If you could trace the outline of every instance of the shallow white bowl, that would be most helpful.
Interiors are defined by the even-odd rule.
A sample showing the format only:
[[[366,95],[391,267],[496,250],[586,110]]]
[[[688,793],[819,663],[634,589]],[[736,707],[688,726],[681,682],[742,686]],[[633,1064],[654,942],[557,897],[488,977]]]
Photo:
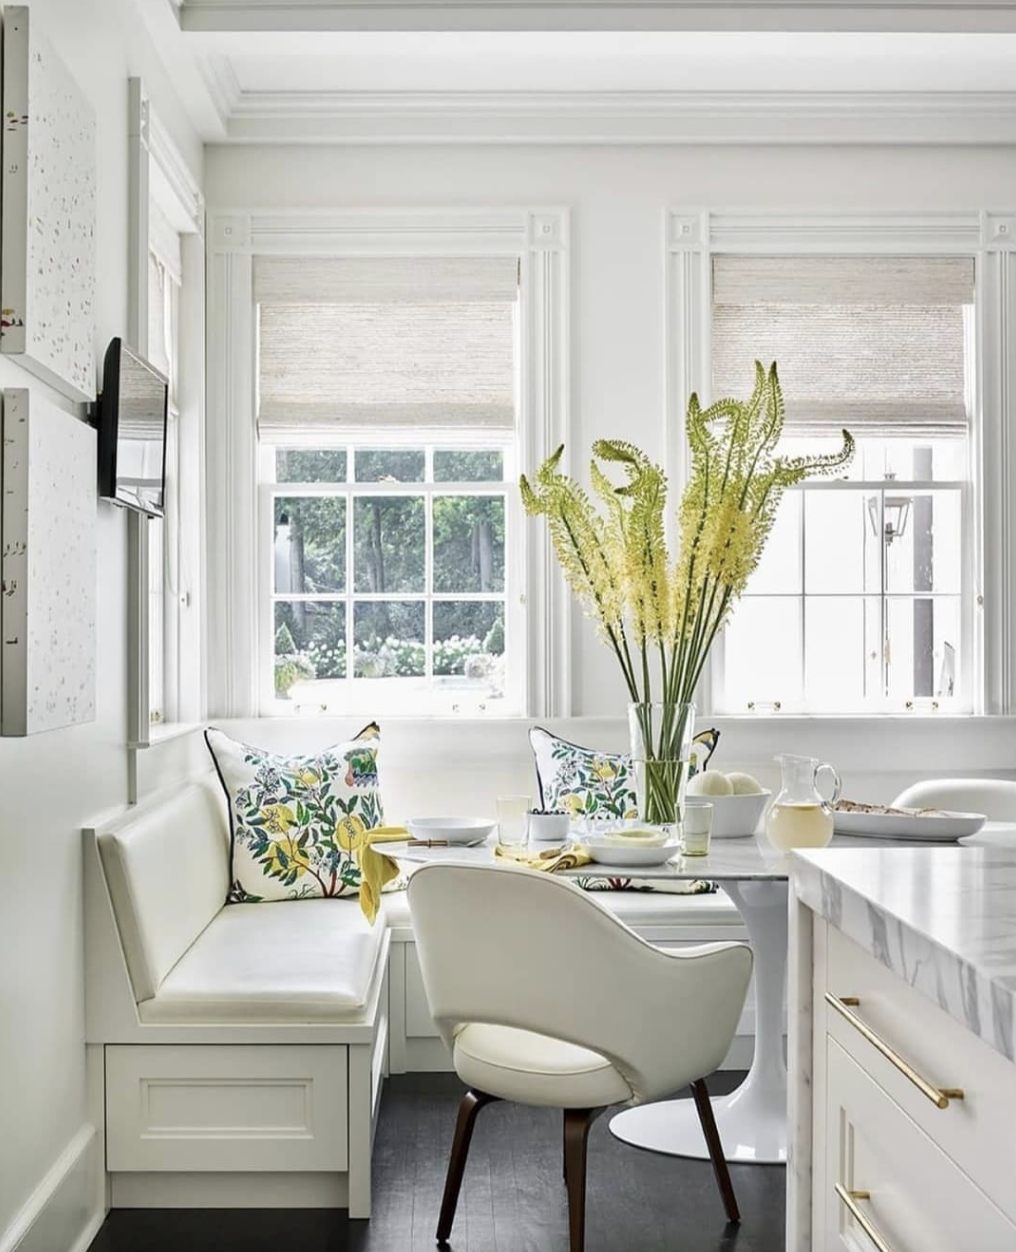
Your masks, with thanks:
[[[601,864],[626,868],[648,867],[663,864],[680,852],[681,844],[676,841],[660,844],[638,844],[633,841],[630,845],[622,846],[615,842],[609,842],[590,839],[585,841],[585,846],[594,861]]]
[[[495,829],[496,823],[487,819],[447,817],[435,817],[431,818],[415,818],[407,820],[407,827],[414,838],[422,840],[441,840],[460,845],[474,843],[486,838]]]
[[[766,790],[759,793],[736,795],[703,795],[687,796],[689,800],[710,802],[713,807],[711,837],[721,839],[744,837],[754,835],[771,797],[771,792]]]

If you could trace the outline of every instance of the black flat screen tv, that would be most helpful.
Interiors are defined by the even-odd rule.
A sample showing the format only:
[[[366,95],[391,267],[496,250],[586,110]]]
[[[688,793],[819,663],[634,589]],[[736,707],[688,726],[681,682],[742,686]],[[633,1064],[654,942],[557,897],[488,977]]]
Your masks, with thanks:
[[[168,381],[162,374],[132,351],[117,337],[112,340],[105,355],[102,388],[97,408],[99,494],[120,505],[158,518],[164,514],[166,430],[168,411]]]

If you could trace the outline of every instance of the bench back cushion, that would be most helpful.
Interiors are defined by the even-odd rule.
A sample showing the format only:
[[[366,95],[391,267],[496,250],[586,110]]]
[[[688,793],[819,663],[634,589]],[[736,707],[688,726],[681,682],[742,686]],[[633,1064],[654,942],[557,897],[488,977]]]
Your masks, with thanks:
[[[213,774],[206,779],[187,786],[171,798],[146,810],[116,829],[99,834],[99,850],[137,1002],[153,998],[166,975],[223,906],[228,888],[228,830],[224,805]]]

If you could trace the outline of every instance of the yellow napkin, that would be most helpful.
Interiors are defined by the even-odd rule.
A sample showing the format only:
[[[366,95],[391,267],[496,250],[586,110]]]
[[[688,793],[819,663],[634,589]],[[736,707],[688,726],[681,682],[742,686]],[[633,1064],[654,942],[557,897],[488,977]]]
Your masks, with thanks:
[[[339,822],[336,833],[337,841],[341,847],[353,854],[360,871],[361,879],[359,898],[361,910],[371,925],[375,922],[380,907],[381,893],[386,885],[398,877],[400,870],[398,862],[390,857],[375,851],[373,845],[386,842],[404,841],[408,836],[408,830],[398,827],[377,827],[367,830],[359,817],[347,816]]]
[[[591,863],[593,859],[587,850],[577,844],[564,848],[552,848],[536,853],[497,846],[494,855],[532,869],[544,872],[575,869]]]

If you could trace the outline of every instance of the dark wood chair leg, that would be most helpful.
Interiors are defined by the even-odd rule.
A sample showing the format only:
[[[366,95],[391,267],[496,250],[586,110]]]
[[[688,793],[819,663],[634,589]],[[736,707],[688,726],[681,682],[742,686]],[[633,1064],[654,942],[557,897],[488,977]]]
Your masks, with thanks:
[[[692,1089],[697,1112],[710,1155],[714,1171],[729,1222],[739,1223],[740,1215],[733,1187],[716,1124],[706,1083],[703,1078],[692,1083]]]
[[[568,1193],[570,1239],[570,1252],[584,1252],[587,1146],[589,1131],[593,1122],[603,1109],[565,1109],[564,1114],[564,1142],[565,1176]]]
[[[451,1233],[475,1122],[478,1113],[486,1105],[495,1101],[499,1098],[473,1089],[467,1091],[460,1103],[436,1236],[439,1243],[446,1242]]]

